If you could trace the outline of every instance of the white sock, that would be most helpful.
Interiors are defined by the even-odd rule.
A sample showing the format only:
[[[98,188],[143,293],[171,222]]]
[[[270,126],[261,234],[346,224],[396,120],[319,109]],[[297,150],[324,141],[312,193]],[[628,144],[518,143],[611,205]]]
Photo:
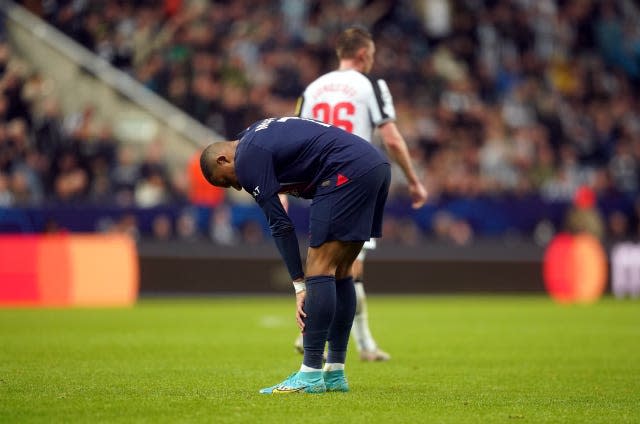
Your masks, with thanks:
[[[352,334],[354,335],[358,351],[366,350],[367,351],[375,351],[377,347],[376,343],[371,334],[369,327],[367,308],[366,297],[362,281],[354,283],[356,294],[357,306],[352,328]]]
[[[321,369],[317,369],[309,367],[303,364],[302,364],[300,368],[300,372],[318,372],[323,370]]]
[[[345,364],[341,363],[326,363],[324,366],[323,371],[328,372],[326,371],[331,371],[344,370],[345,366]]]

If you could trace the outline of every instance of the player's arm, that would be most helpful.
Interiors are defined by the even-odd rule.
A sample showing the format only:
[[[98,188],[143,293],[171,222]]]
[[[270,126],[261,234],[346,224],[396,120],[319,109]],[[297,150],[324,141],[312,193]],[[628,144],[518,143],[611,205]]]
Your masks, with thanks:
[[[285,211],[277,194],[275,194],[263,200],[260,205],[266,216],[269,224],[270,229],[276,245],[293,281],[303,281],[304,275],[298,241],[293,224]]]
[[[265,199],[260,205],[266,216],[276,245],[285,263],[293,282],[296,295],[296,322],[301,331],[304,329],[304,319],[306,315],[303,308],[306,295],[306,288],[304,282],[304,274],[299,250],[299,246],[294,226],[284,209],[278,195],[275,194]]]
[[[272,235],[282,257],[293,280],[303,280],[304,274],[300,256],[298,242],[293,224],[287,214],[278,196],[280,186],[275,173],[272,153],[257,146],[252,146],[244,151],[242,163],[236,162],[236,172],[238,180],[244,189],[249,192],[263,211],[268,221]]]
[[[391,93],[385,81],[381,79],[374,80],[370,78],[372,92],[367,101],[370,114],[373,123],[378,126],[379,133],[386,148],[388,154],[394,162],[398,164],[406,177],[413,208],[419,208],[426,202],[427,196],[427,192],[418,177],[412,165],[407,146],[395,123],[395,110]]]
[[[427,192],[418,177],[412,165],[407,145],[404,139],[397,128],[396,124],[392,121],[388,121],[378,127],[380,135],[390,157],[399,165],[407,179],[409,191],[412,201],[412,208],[420,208],[426,201],[427,197]]]

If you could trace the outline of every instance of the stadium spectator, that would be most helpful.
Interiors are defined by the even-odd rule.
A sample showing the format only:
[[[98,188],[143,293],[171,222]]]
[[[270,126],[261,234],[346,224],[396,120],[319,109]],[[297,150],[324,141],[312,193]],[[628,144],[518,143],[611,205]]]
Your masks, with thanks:
[[[71,152],[66,152],[57,158],[54,174],[54,202],[69,204],[80,203],[85,200],[89,190],[89,178],[87,172],[79,165],[77,156]]]
[[[172,239],[174,235],[173,232],[173,225],[170,217],[166,214],[159,214],[153,218],[152,223],[152,239],[158,241],[168,241]]]
[[[237,232],[232,225],[232,213],[230,209],[227,205],[222,204],[214,208],[210,217],[209,234],[210,238],[215,244],[222,245],[232,245],[238,242],[238,238]]]
[[[169,202],[169,192],[162,174],[156,171],[151,171],[137,182],[134,192],[135,202],[136,206],[144,208],[150,208]]]
[[[50,158],[52,158],[65,148],[67,141],[62,126],[63,119],[59,104],[55,98],[47,98],[42,103],[40,110],[34,111],[34,129],[35,147],[37,151]]]
[[[601,241],[605,235],[605,224],[599,212],[595,207],[595,192],[589,187],[583,186],[578,189],[574,198],[572,207],[569,210],[565,218],[565,226],[566,230],[574,234],[581,233],[589,233]]]
[[[111,172],[111,177],[114,187],[114,194],[118,205],[125,206],[133,205],[134,201],[134,194],[135,188],[140,178],[140,166],[136,159],[136,154],[131,147],[125,146],[118,151],[117,161]]]
[[[14,195],[10,188],[10,182],[8,176],[0,171],[0,207],[4,208],[13,206],[14,202]]]
[[[138,220],[134,213],[124,213],[111,227],[107,228],[107,231],[112,232],[119,234],[124,234],[129,236],[134,240],[140,240],[140,230],[138,226]]]
[[[198,230],[196,216],[196,212],[188,207],[182,211],[176,219],[175,228],[175,233],[178,240],[190,242],[194,242],[200,240],[202,237]]]

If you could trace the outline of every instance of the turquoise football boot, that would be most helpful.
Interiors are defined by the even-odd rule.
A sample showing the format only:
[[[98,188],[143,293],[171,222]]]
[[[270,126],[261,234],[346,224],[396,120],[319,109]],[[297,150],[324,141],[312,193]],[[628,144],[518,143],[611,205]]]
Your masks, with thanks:
[[[329,392],[349,392],[349,386],[347,380],[345,376],[344,370],[336,370],[334,371],[329,371],[323,372],[324,382],[325,380],[326,390]]]
[[[323,393],[327,391],[321,370],[316,372],[295,372],[282,382],[274,386],[261,389],[259,393],[266,394],[279,394],[302,393]]]

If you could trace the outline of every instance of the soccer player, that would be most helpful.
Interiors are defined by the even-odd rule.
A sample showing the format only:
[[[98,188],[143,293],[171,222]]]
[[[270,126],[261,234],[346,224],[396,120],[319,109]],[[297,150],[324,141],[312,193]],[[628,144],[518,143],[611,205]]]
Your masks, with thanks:
[[[356,307],[355,290],[351,273],[352,264],[367,239],[381,236],[383,212],[390,181],[390,165],[382,152],[361,138],[325,123],[297,117],[268,118],[255,123],[243,132],[239,140],[213,143],[202,152],[200,162],[203,175],[214,186],[244,190],[250,193],[266,215],[276,245],[288,269],[296,294],[296,321],[303,334],[304,355],[300,369],[279,384],[259,391],[268,394],[302,392],[349,391],[344,369],[348,342]],[[298,242],[294,227],[279,199],[278,193],[287,193],[312,200],[310,208],[310,239],[305,273],[302,266]],[[328,340],[328,357],[323,369],[323,353]]]
[[[373,136],[373,130],[377,128],[388,153],[400,167],[406,177],[413,208],[419,208],[426,202],[427,192],[413,168],[406,144],[395,123],[395,110],[392,97],[385,81],[381,79],[375,80],[367,76],[374,63],[375,46],[370,33],[363,28],[353,27],[342,32],[337,41],[336,50],[339,61],[338,69],[321,76],[310,84],[299,99],[296,112],[298,116],[316,119],[332,124],[357,135],[370,142]],[[354,264],[353,272],[357,297],[357,308],[352,330],[361,359],[367,361],[384,361],[390,359],[390,355],[379,348],[370,331],[365,293],[363,284],[365,251],[375,249],[376,239],[371,239],[365,243]],[[302,352],[302,340],[300,336],[295,342],[296,349]]]

